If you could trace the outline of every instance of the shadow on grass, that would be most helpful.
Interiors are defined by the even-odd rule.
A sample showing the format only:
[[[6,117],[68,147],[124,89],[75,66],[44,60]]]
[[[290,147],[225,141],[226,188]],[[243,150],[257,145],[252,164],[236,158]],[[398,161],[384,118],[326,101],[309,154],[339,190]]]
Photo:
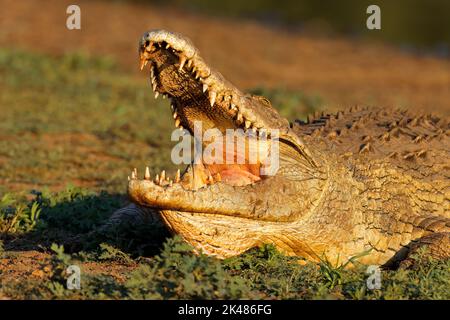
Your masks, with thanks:
[[[78,188],[70,187],[63,191],[55,194],[33,191],[35,198],[25,204],[12,204],[10,200],[7,206],[0,207],[0,238],[3,242],[6,251],[43,250],[48,251],[53,242],[64,246],[66,253],[78,253],[82,251],[89,254],[97,252],[107,245],[114,247],[134,258],[141,256],[149,257],[159,253],[163,243],[169,235],[168,231],[160,226],[141,224],[143,225],[124,223],[112,225],[108,225],[108,220],[114,211],[127,204],[127,198],[122,194],[113,194],[105,192],[94,193]]]

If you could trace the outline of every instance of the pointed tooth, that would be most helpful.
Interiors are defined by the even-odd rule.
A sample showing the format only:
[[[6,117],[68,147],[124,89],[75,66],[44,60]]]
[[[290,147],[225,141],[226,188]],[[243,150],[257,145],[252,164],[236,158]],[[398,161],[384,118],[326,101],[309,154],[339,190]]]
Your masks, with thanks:
[[[180,71],[183,69],[183,68],[185,64],[187,59],[184,55],[180,55],[179,59],[180,58],[179,72]]]
[[[154,92],[155,92],[155,99],[157,97],[156,93],[157,91],[156,90],[157,86],[156,81],[152,81],[153,83],[152,87]]]
[[[158,173],[155,178],[155,183],[158,184],[159,184],[160,178]]]
[[[203,92],[205,93],[208,89],[208,85],[207,84],[203,84]]]
[[[170,44],[168,42],[166,45],[166,49],[169,49],[170,48]]]
[[[192,59],[189,59],[187,62],[187,66],[190,68],[192,65]]]
[[[173,184],[173,181],[171,179],[169,182],[169,183],[170,188]]]
[[[157,91],[155,91],[155,99],[157,99],[159,95],[159,92]],[[155,87],[156,87],[156,86],[155,85]]]
[[[178,169],[176,173],[175,179],[175,183],[178,183],[180,180],[180,169]]]
[[[164,180],[165,180],[166,176],[166,173],[164,169],[161,173],[161,178],[159,179]]]
[[[163,99],[166,99],[166,94],[162,94]]]
[[[145,66],[147,65],[148,61],[147,59],[143,58],[141,58],[140,65],[140,70],[142,71]]]
[[[130,177],[130,176],[127,177],[128,179],[129,182],[131,180]]]
[[[171,108],[174,113],[176,110],[176,106],[175,108],[174,104],[171,104]]]
[[[258,134],[260,137],[264,137],[266,134],[266,130],[264,128],[260,128],[262,129],[258,130]]]
[[[148,165],[145,170],[144,179],[149,180],[151,179],[149,168]]]
[[[246,129],[250,128],[251,124],[252,123],[248,120],[245,120],[245,127]]]
[[[217,93],[213,91],[210,91],[209,96],[209,98],[211,106],[215,106],[214,105],[217,95]]]
[[[221,177],[220,173],[217,173],[215,177],[215,180],[219,182],[221,181]]]
[[[152,40],[146,48],[146,51],[151,52],[152,52],[154,48],[153,49],[154,43]]]
[[[177,112],[175,110],[173,113],[173,117],[175,120],[178,116]]]
[[[175,119],[175,126],[178,127],[179,127],[180,123],[180,119],[176,118],[178,119]]]

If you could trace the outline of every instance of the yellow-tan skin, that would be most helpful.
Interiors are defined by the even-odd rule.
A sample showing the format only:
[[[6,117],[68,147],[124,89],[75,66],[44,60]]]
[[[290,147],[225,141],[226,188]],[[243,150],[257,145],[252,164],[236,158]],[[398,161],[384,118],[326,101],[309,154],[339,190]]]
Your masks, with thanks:
[[[450,255],[450,128],[448,120],[430,116],[417,117],[404,111],[373,108],[355,108],[334,115],[326,114],[311,116],[306,123],[299,122],[289,125],[264,98],[244,94],[205,64],[198,51],[186,37],[162,30],[146,32],[139,43],[141,68],[150,63],[152,83],[156,92],[168,95],[175,107],[176,125],[185,128],[192,134],[193,121],[199,120],[204,123],[203,129],[245,128],[246,119],[255,130],[280,129],[280,168],[277,174],[242,186],[231,185],[219,179],[211,181],[207,178],[214,169],[201,166],[190,166],[178,182],[172,183],[142,179],[133,174],[128,186],[129,198],[136,204],[124,210],[152,216],[153,221],[162,221],[175,233],[180,235],[197,249],[220,258],[236,255],[252,247],[265,243],[272,243],[284,253],[303,257],[315,261],[323,257],[337,264],[363,252],[369,252],[358,260],[368,264],[395,265],[423,245],[427,245],[430,256],[447,259]]]

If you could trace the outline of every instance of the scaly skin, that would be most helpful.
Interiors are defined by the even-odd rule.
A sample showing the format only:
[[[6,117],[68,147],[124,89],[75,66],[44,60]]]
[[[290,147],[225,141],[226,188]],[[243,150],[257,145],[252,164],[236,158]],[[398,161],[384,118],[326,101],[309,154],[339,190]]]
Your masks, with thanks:
[[[145,33],[139,44],[141,68],[150,63],[152,84],[155,92],[169,96],[172,102],[176,126],[193,133],[193,121],[202,121],[204,129],[216,128],[223,132],[228,128],[252,128],[256,132],[279,130],[280,167],[275,176],[263,176],[257,173],[259,168],[251,165],[208,165],[204,163],[190,165],[180,179],[176,177],[174,183],[159,175],[154,183],[147,172],[144,179],[140,180],[134,171],[128,185],[129,196],[135,204],[115,215],[134,213],[160,219],[175,233],[180,235],[197,249],[220,258],[232,256],[263,243],[272,243],[284,253],[303,257],[315,261],[324,256],[333,263],[340,263],[353,256],[369,250],[368,254],[360,258],[362,263],[393,265],[403,260],[423,244],[429,246],[431,256],[439,258],[448,258],[450,254],[450,137],[449,121],[430,116],[413,116],[404,111],[394,111],[375,108],[355,108],[334,115],[326,114],[310,116],[305,124],[300,121],[290,124],[280,116],[265,98],[244,94],[206,64],[190,41],[181,35],[161,30]]]

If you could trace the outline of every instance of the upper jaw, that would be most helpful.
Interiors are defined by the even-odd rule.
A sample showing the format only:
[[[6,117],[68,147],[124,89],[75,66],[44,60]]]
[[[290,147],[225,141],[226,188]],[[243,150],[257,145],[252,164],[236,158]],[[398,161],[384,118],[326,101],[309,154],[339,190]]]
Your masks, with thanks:
[[[176,126],[183,128],[183,121],[179,118],[180,110],[180,92],[175,92],[173,88],[164,85],[163,81],[170,82],[166,79],[162,79],[163,73],[169,77],[176,77],[185,79],[191,85],[188,89],[190,95],[198,94],[196,100],[205,102],[205,108],[209,105],[214,113],[222,113],[231,119],[235,127],[260,133],[262,130],[266,135],[272,129],[282,129],[287,130],[288,122],[282,118],[265,102],[250,95],[244,94],[227,80],[219,73],[210,68],[205,62],[189,39],[179,34],[161,30],[154,30],[144,33],[139,43],[140,66],[142,70],[150,61],[150,75],[153,89],[156,97],[161,94],[170,98]],[[162,55],[171,56],[171,67],[167,63],[161,64]],[[185,128],[190,125],[185,123]],[[186,90],[182,93],[186,95]]]

